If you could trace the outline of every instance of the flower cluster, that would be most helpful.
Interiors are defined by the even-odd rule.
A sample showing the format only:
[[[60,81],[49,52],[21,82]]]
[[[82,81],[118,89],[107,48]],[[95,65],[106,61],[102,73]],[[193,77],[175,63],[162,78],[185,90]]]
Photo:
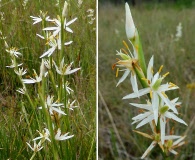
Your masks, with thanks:
[[[79,106],[75,104],[76,100],[73,93],[73,89],[70,88],[70,79],[66,76],[74,73],[80,70],[82,68],[73,68],[73,60],[71,63],[68,58],[66,59],[64,54],[65,46],[70,45],[74,42],[70,41],[65,42],[67,38],[69,33],[73,33],[73,30],[69,26],[77,20],[77,18],[68,21],[67,17],[69,4],[65,1],[63,10],[61,16],[57,16],[57,18],[51,19],[50,16],[47,16],[47,12],[40,11],[40,15],[38,17],[30,16],[33,21],[33,25],[41,23],[42,25],[42,31],[41,31],[43,35],[37,34],[38,37],[45,41],[46,47],[44,47],[43,53],[40,57],[41,61],[39,74],[34,68],[32,76],[23,76],[27,73],[27,69],[21,66],[24,64],[16,62],[23,55],[20,52],[20,50],[14,47],[9,47],[5,40],[7,38],[1,38],[5,41],[6,51],[11,59],[11,65],[7,66],[9,68],[13,68],[15,73],[17,74],[22,85],[22,87],[16,90],[21,94],[26,96],[32,109],[38,109],[38,111],[42,113],[43,117],[43,122],[38,122],[40,128],[42,124],[45,128],[42,132],[38,131],[39,137],[32,139],[35,145],[31,146],[29,142],[27,144],[34,153],[31,158],[32,160],[36,153],[42,149],[46,143],[44,142],[57,143],[54,141],[61,141],[69,139],[75,135],[67,135],[70,133],[62,133],[61,130],[66,130],[70,128],[64,128],[62,124],[64,124],[63,116],[67,116],[69,111],[72,111]],[[28,91],[28,84],[34,84],[34,93],[32,93],[32,90]],[[45,24],[50,23],[54,25],[53,27]],[[55,152],[55,147],[52,151]],[[33,137],[31,131],[31,138]],[[65,37],[65,32],[67,32]],[[57,156],[54,158],[57,159]]]
[[[123,97],[123,99],[139,98],[144,95],[147,95],[148,99],[146,100],[146,104],[129,103],[133,106],[139,108],[142,112],[138,115],[132,118],[133,121],[132,124],[137,123],[136,130],[144,125],[149,124],[152,130],[152,135],[138,131],[135,132],[145,137],[153,140],[151,144],[145,152],[141,158],[144,159],[157,143],[158,144],[166,156],[170,152],[174,154],[178,154],[174,149],[186,143],[182,140],[186,137],[184,136],[178,136],[170,134],[166,132],[166,125],[171,119],[182,124],[187,125],[182,119],[178,117],[178,112],[177,107],[182,103],[178,102],[179,97],[172,100],[171,101],[166,92],[171,90],[175,90],[179,88],[178,86],[170,82],[168,83],[163,83],[164,79],[170,73],[168,72],[162,75],[161,74],[163,66],[161,66],[155,74],[153,67],[154,61],[154,57],[151,58],[146,69],[144,57],[140,40],[139,35],[134,23],[130,10],[129,6],[126,2],[125,6],[126,14],[126,33],[130,43],[133,49],[133,54],[130,50],[127,44],[123,42],[126,49],[122,49],[119,51],[117,51],[117,55],[122,57],[113,65],[124,69],[120,70],[117,67],[117,77],[118,75],[118,71],[124,71],[124,73],[117,84],[117,86],[125,80],[130,73],[130,81],[132,85],[133,92]],[[137,78],[138,78],[143,88],[144,89],[138,89]],[[177,140],[173,142],[176,138]]]

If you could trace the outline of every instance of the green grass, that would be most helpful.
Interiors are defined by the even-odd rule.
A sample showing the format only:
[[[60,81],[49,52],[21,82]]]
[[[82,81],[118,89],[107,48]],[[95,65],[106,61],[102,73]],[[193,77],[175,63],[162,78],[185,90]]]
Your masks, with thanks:
[[[67,19],[70,20],[76,17],[79,18],[69,27],[75,32],[72,34],[67,34],[65,38],[73,40],[73,44],[65,48],[66,64],[74,61],[73,68],[81,67],[80,71],[67,77],[70,83],[70,87],[75,91],[71,98],[74,99],[76,98],[79,104],[79,108],[76,108],[71,112],[66,111],[68,115],[63,118],[61,124],[61,128],[63,132],[69,132],[75,136],[69,140],[58,142],[55,145],[47,143],[44,147],[35,157],[35,159],[54,159],[52,148],[53,146],[57,148],[58,157],[61,159],[83,160],[87,159],[91,160],[96,158],[96,106],[96,95],[95,91],[96,81],[96,58],[96,39],[95,22],[90,26],[89,21],[87,10],[91,8],[95,10],[96,6],[96,0],[85,0],[79,9],[78,7],[76,1],[70,1],[70,6]],[[25,143],[28,142],[39,135],[36,130],[40,131],[47,126],[45,115],[38,110],[31,107],[27,99],[16,91],[21,85],[20,81],[12,69],[6,68],[11,63],[9,55],[5,50],[4,41],[0,39],[0,65],[0,116],[0,159],[30,159],[33,153]],[[0,3],[0,11],[4,13],[4,20],[0,20],[0,29],[6,38],[8,45],[19,48],[19,50],[24,55],[16,60],[19,62],[23,63],[23,67],[28,69],[27,76],[32,76],[34,68],[39,73],[41,61],[40,57],[46,49],[44,41],[37,38],[36,33],[41,34],[41,24],[32,25],[33,22],[30,16],[38,16],[41,10],[45,12],[47,11],[50,18],[54,18],[58,15],[60,15],[65,1],[60,1],[60,8],[55,5],[57,0],[46,1],[42,0],[32,1],[28,1],[26,8],[22,6],[23,0],[12,1],[2,0]],[[27,85],[30,92],[30,97],[33,101],[34,105],[38,107],[41,106],[40,101],[36,100],[37,94],[36,89],[37,85]],[[55,92],[50,88],[48,88],[49,94],[55,94]],[[22,109],[24,105],[25,111]],[[30,133],[30,132],[32,132],[32,138]]]
[[[131,8],[135,24],[139,31],[142,41],[146,61],[146,65],[153,54],[154,56],[154,72],[158,71],[160,66],[164,64],[163,73],[170,72],[169,76],[165,78],[164,82],[168,82],[170,81],[176,84],[181,88],[177,91],[171,91],[168,95],[171,99],[179,96],[182,103],[181,108],[178,109],[180,118],[187,122],[188,127],[171,121],[171,126],[174,126],[175,134],[181,135],[187,132],[187,144],[177,149],[179,155],[175,157],[171,156],[171,159],[195,159],[194,148],[195,130],[194,124],[195,118],[195,109],[194,104],[195,89],[189,90],[186,85],[195,81],[195,58],[194,53],[195,49],[194,38],[195,33],[193,16],[195,12],[193,8],[189,9],[179,9],[154,5],[153,7],[139,6],[135,8]],[[125,30],[125,6],[113,6],[108,4],[99,6],[98,38],[98,56],[99,62],[98,66],[99,78],[99,90],[101,91],[105,104],[101,98],[99,98],[98,113],[99,111],[99,133],[98,137],[99,141],[99,158],[107,160],[112,159],[139,159],[150,144],[150,140],[146,139],[132,131],[137,125],[131,125],[132,119],[139,111],[128,104],[131,102],[141,103],[136,99],[122,100],[122,97],[132,92],[132,89],[129,80],[126,80],[116,88],[117,83],[122,74],[121,72],[118,78],[115,77],[115,71],[113,71],[111,67],[116,61],[116,51],[123,47],[122,40],[127,41]],[[183,37],[177,42],[172,41],[176,31],[176,27],[179,23],[181,21],[183,28]],[[155,159],[162,159],[162,157],[157,150],[150,154],[150,158]],[[150,131],[149,126],[141,127],[139,131]],[[144,103],[144,96],[139,99]],[[109,117],[109,111],[111,116]]]

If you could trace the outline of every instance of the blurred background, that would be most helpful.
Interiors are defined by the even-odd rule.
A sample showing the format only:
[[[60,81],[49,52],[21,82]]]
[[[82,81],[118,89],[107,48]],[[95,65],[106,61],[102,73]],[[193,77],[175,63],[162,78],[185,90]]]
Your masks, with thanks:
[[[179,154],[176,156],[171,155],[170,159],[191,160],[195,159],[195,87],[195,29],[195,0],[128,0],[130,6],[133,18],[142,40],[143,49],[147,65],[152,55],[154,55],[154,72],[157,72],[160,66],[164,65],[162,73],[163,74],[169,71],[170,75],[165,78],[164,83],[171,81],[179,86],[179,90],[167,92],[168,96],[172,99],[179,96],[182,104],[179,110],[179,117],[183,119],[188,125],[188,127],[173,121],[170,122],[170,129],[174,129],[174,135],[181,135],[187,134],[186,144],[176,150]],[[119,73],[119,77],[115,78],[116,70],[112,70],[112,66],[116,61],[116,51],[124,47],[122,41],[127,39],[125,32],[125,1],[115,0],[99,0],[98,43],[98,56],[99,62],[98,66],[99,78],[98,80],[99,86],[98,118],[99,130],[98,140],[99,150],[98,156],[100,160],[122,159],[139,159],[151,143],[151,139],[146,139],[132,131],[137,125],[131,125],[133,117],[140,112],[128,103],[134,102],[141,103],[145,103],[145,97],[138,99],[134,99],[122,100],[122,97],[132,92],[129,77],[121,84],[117,88],[116,85],[123,73]],[[148,159],[163,159],[156,147],[151,153]],[[151,133],[149,126],[140,127],[139,131]],[[177,39],[177,26],[181,25],[182,36]]]

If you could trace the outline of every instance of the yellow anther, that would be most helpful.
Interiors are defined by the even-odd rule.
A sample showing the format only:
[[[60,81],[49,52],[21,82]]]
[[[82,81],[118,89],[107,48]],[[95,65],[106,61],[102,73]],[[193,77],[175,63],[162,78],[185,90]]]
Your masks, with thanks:
[[[153,96],[152,94],[152,90],[150,90],[150,96],[151,100]]]
[[[168,72],[164,74],[163,77],[164,78],[170,73]]]
[[[116,77],[118,77],[119,68],[117,68],[116,73]]]
[[[129,48],[126,42],[123,40],[123,43],[125,47],[129,50]]]
[[[116,66],[116,63],[112,65],[112,69],[113,71]]]
[[[158,73],[160,73],[162,71],[163,65],[161,65],[161,67],[159,69]]]
[[[164,97],[167,98],[168,98],[166,94],[164,93],[166,92],[161,92]]]
[[[169,88],[173,87],[177,87],[177,85],[175,85],[175,84],[170,82],[169,84]]]
[[[122,48],[121,50],[126,54],[128,54],[128,52],[124,49]]]

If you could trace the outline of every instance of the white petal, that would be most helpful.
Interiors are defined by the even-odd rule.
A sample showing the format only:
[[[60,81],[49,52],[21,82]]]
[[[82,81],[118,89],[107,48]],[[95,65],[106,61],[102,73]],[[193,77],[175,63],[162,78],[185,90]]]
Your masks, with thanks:
[[[166,121],[165,117],[162,116],[160,119],[160,123],[161,133],[161,138],[162,146],[164,144],[165,136],[165,129]]]
[[[139,108],[145,109],[151,111],[152,109],[151,105],[149,104],[142,104],[130,103],[132,105]]]
[[[156,141],[153,141],[151,144],[144,153],[141,158],[142,159],[144,159],[148,154],[154,147],[156,145]]]
[[[183,120],[179,118],[174,114],[170,112],[166,112],[165,115],[167,117],[176,121],[184,124],[187,125]]]
[[[147,78],[150,82],[153,76],[153,66],[154,60],[153,56],[152,56],[149,62],[147,70]]]
[[[68,26],[77,20],[77,18],[74,18],[74,19],[66,23],[65,25]]]
[[[139,120],[139,121],[144,119],[150,115],[152,113],[150,112],[144,112],[146,113],[142,113],[132,118],[134,120]]]
[[[52,30],[56,30],[60,27],[46,27],[48,28],[44,28],[43,30],[47,30],[52,31]]]
[[[178,114],[178,112],[175,107],[176,106],[172,104],[171,101],[160,92],[158,92],[158,94],[168,106],[170,109],[174,111],[174,113]]]
[[[134,93],[137,93],[138,95],[137,96],[139,97],[138,90],[137,79],[136,78],[136,74],[133,75],[132,71],[131,74],[131,78],[130,78],[132,86]]]
[[[75,72],[81,69],[79,68],[75,68],[77,69],[74,69],[65,74],[65,75],[74,73]]]
[[[120,79],[116,86],[116,87],[126,79],[130,72],[131,71],[127,69],[124,73],[122,77]]]
[[[176,141],[172,143],[174,144],[172,145],[176,145],[180,143],[186,136],[184,136],[180,138]]]
[[[154,114],[155,125],[156,124],[157,126],[158,118],[158,114],[159,102],[159,98],[157,93],[155,92],[153,92],[152,101],[152,106]]]
[[[73,33],[73,31],[68,27],[66,27],[65,30],[71,33]]]
[[[170,135],[169,136],[165,136],[164,139],[167,140],[171,140],[180,138],[182,136]]]
[[[138,91],[139,96],[145,95],[146,94],[150,92],[150,88],[145,88]],[[138,93],[132,93],[122,98],[125,99],[134,98],[138,97],[137,94]]]
[[[64,45],[68,45],[72,44],[73,41],[69,41],[69,42],[64,43]]]
[[[179,154],[174,150],[169,150],[170,152],[176,155]]]
[[[151,86],[152,85],[159,79],[159,72],[157,72],[154,76],[152,80]]]
[[[136,129],[150,122],[154,119],[154,115],[150,113],[151,115],[141,121],[136,127]]]

